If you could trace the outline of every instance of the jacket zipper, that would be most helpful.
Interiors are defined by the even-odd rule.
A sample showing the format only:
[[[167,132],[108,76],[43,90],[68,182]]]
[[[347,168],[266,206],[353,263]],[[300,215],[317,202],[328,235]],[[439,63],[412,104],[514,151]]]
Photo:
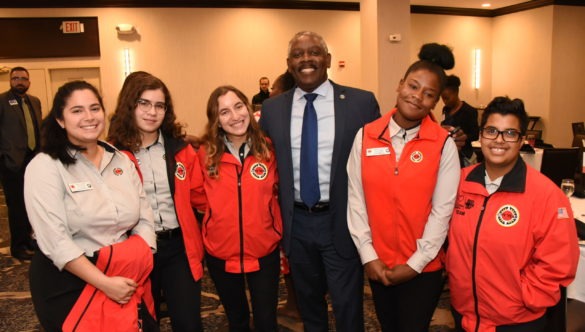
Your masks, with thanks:
[[[476,277],[477,250],[479,234],[480,228],[483,220],[483,216],[487,205],[487,203],[490,197],[487,197],[484,201],[479,218],[478,224],[477,224],[474,238],[473,251],[472,250],[473,255],[472,264],[472,285],[474,301],[474,309],[477,319],[475,330],[476,332],[479,331],[480,323],[479,307],[477,290]]]
[[[239,219],[240,241],[240,261],[241,273],[244,273],[244,233],[243,226],[242,203],[242,199],[241,180],[244,164],[239,170],[237,165],[235,165],[236,169],[237,176],[238,194],[238,203]]]

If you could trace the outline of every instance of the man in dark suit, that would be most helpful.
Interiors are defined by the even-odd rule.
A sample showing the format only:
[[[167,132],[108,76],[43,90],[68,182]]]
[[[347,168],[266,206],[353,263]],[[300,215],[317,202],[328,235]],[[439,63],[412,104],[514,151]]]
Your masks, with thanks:
[[[328,331],[328,319],[325,295],[329,291],[336,321],[337,331],[363,331],[363,272],[360,260],[349,233],[347,223],[347,193],[348,189],[346,164],[356,132],[365,124],[380,116],[378,103],[371,92],[338,85],[328,80],[327,71],[332,61],[326,43],[320,35],[307,31],[297,33],[290,42],[287,60],[288,70],[295,79],[297,87],[264,102],[260,124],[271,139],[274,145],[279,174],[279,196],[284,226],[283,246],[290,263],[292,276],[304,325],[306,331]],[[314,126],[306,132],[316,131],[312,134],[305,134],[305,125],[312,122]],[[306,193],[311,183],[315,183],[313,193]],[[307,165],[314,165],[314,174],[307,176],[311,171]],[[310,112],[316,113],[316,117],[309,119]],[[305,156],[314,154],[313,160]],[[314,139],[311,144],[307,144],[310,138]]]
[[[11,236],[11,255],[16,258],[24,260],[30,260],[35,246],[31,237],[31,228],[25,208],[23,192],[24,180],[24,172],[28,163],[37,151],[39,146],[39,131],[41,119],[41,104],[39,98],[26,94],[30,85],[29,71],[22,67],[15,67],[10,70],[10,90],[0,95],[0,179],[4,191],[8,212],[9,225]]]

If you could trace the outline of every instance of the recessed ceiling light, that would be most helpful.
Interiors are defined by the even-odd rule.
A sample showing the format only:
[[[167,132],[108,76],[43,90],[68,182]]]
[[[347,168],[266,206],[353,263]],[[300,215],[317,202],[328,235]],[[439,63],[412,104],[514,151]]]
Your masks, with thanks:
[[[489,3],[483,3],[481,6],[485,8],[491,7],[491,4]]]

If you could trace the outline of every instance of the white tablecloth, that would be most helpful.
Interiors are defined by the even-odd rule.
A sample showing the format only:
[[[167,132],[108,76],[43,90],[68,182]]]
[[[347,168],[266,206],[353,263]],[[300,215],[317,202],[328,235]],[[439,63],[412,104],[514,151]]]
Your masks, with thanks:
[[[524,152],[520,152],[520,156],[522,157],[526,164],[527,164],[539,171],[540,171],[542,163],[543,153],[543,149],[538,148],[534,148],[535,152],[534,154],[526,153]]]
[[[567,297],[569,298],[576,299],[582,302],[585,302],[585,243],[581,240],[580,245],[580,254],[579,263],[575,279],[572,284],[569,285],[567,289]],[[574,217],[582,221],[585,221],[585,199],[570,197],[571,205],[573,209]]]

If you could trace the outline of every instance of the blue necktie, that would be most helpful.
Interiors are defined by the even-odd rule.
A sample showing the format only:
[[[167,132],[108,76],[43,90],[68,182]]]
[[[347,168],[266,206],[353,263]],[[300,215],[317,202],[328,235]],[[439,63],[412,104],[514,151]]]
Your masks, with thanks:
[[[316,111],[314,107],[313,102],[318,95],[314,93],[304,94],[305,99],[307,100],[304,111],[302,128],[300,166],[300,193],[302,201],[309,207],[313,207],[320,199],[320,193],[318,171],[318,128]]]

